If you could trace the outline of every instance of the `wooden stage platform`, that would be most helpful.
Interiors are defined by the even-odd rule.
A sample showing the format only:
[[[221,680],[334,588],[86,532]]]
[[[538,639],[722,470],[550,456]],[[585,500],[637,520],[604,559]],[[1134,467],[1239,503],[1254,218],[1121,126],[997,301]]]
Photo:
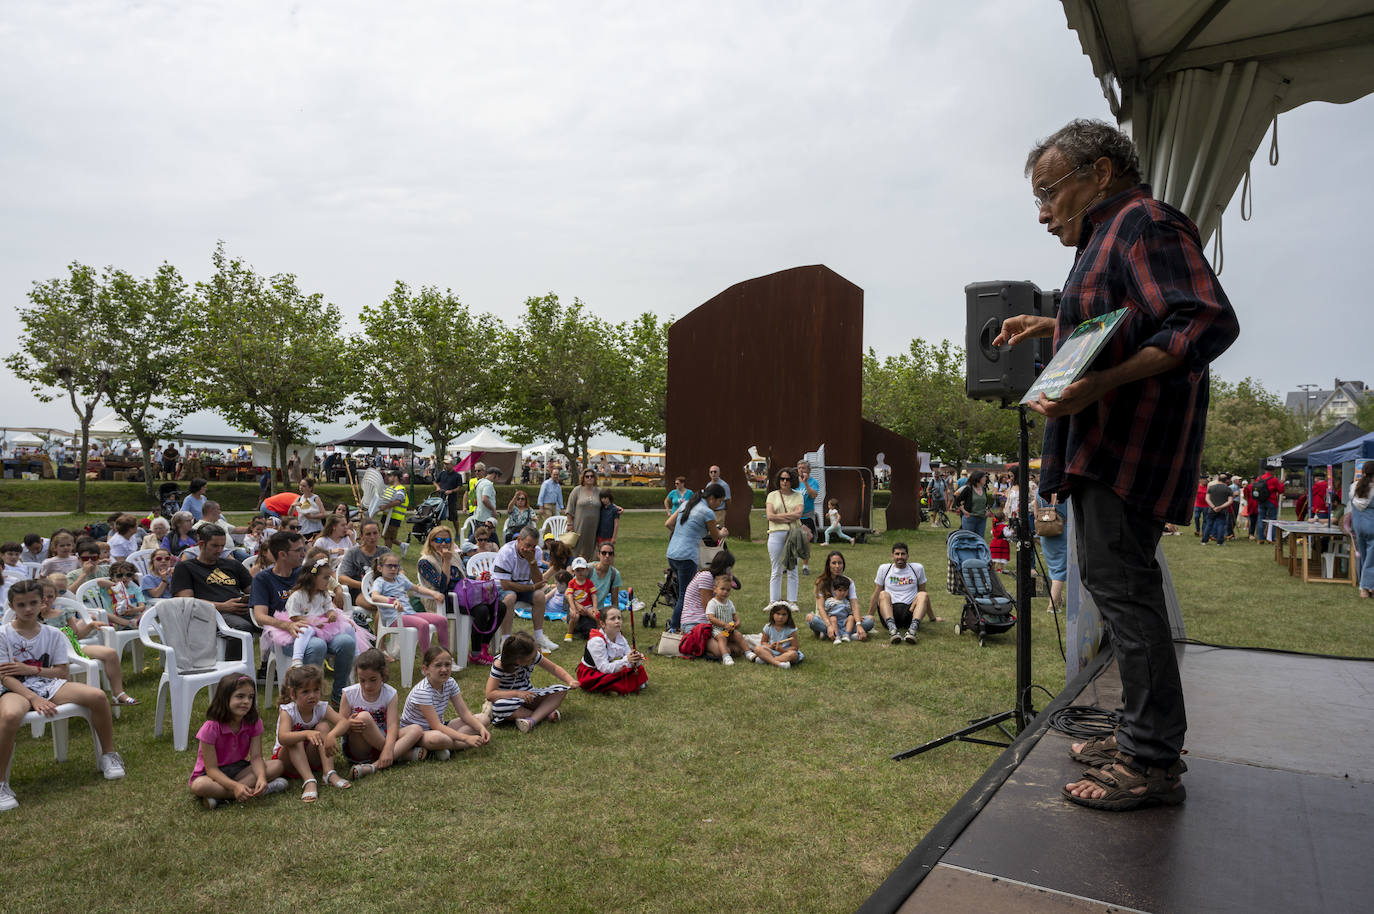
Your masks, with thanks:
[[[1070,739],[1048,727],[1047,713],[1067,704],[1120,708],[1115,662],[1104,656],[1064,690],[866,902],[862,912],[1107,912],[1349,912],[1374,910],[1374,661],[1180,644],[1178,650],[1188,712],[1186,802],[1179,807],[1122,813],[1099,812],[1070,804],[1058,791],[1083,768],[1067,756]],[[920,757],[893,764],[920,765]]]

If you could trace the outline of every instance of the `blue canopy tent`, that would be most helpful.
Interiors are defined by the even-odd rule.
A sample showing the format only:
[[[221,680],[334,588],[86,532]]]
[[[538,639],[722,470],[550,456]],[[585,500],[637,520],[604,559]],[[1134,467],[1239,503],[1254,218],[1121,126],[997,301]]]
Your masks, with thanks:
[[[1307,458],[1309,476],[1313,467],[1341,467],[1343,502],[1348,505],[1357,466],[1361,461],[1374,460],[1374,431],[1334,448],[1312,453]]]

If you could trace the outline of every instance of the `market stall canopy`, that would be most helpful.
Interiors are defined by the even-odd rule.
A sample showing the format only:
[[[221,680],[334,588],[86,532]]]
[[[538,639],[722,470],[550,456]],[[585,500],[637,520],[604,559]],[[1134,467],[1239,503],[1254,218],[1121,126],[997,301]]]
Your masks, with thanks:
[[[522,451],[522,446],[510,443],[496,433],[484,429],[464,440],[460,441],[451,447],[456,452],[479,451],[486,453],[501,453],[518,452]]]
[[[116,413],[112,412],[92,423],[89,429],[89,434],[91,438],[106,440],[117,438],[129,438],[133,436],[126,424]]]
[[[395,438],[382,431],[374,423],[369,423],[359,428],[354,430],[344,437],[324,444],[328,446],[337,446],[371,448],[392,448],[420,450],[419,446],[413,446],[409,442]]]
[[[1076,31],[1117,120],[1136,139],[1143,175],[1157,196],[1191,216],[1205,240],[1219,229],[1223,210],[1244,177],[1270,123],[1276,124],[1269,160],[1277,165],[1277,115],[1311,101],[1348,103],[1374,91],[1374,0],[1325,0],[1319,4],[1285,0],[1062,0],[1069,27]]]
[[[0,440],[4,441],[11,446],[33,447],[43,444],[43,440],[30,432],[8,430],[5,434],[0,434]]]
[[[1330,450],[1364,435],[1365,431],[1347,420],[1342,420],[1339,424],[1279,454],[1265,459],[1264,466],[1274,468],[1281,467],[1290,469],[1303,468],[1309,465],[1307,460],[1308,456],[1319,451]]]
[[[0,435],[8,435],[13,432],[26,433],[49,439],[64,439],[73,437],[72,432],[54,428],[40,427],[2,427],[0,431]]]
[[[1374,459],[1374,433],[1370,433],[1334,448],[1315,452],[1308,456],[1307,465],[1311,467],[1324,466],[1334,466],[1353,461]]]

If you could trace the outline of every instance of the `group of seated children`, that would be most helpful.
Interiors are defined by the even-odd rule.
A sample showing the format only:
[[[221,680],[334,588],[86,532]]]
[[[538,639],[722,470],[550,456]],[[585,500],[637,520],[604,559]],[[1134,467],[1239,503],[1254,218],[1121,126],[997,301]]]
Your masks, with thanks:
[[[453,658],[443,645],[430,645],[423,654],[422,677],[400,705],[398,691],[387,682],[387,656],[378,649],[365,650],[354,659],[354,683],[345,688],[337,712],[323,698],[323,672],[315,665],[294,665],[286,674],[271,758],[263,759],[261,747],[262,725],[256,709],[256,686],[250,677],[234,672],[220,679],[197,738],[199,747],[189,789],[209,809],[229,800],[241,802],[286,789],[289,777],[302,780],[302,802],[317,802],[320,782],[341,790],[400,761],[447,760],[453,752],[488,744],[493,727],[510,721],[523,734],[543,723],[560,721],[561,705],[570,689],[630,695],[648,684],[642,655],[624,643],[619,609],[607,610],[602,629],[593,630],[575,677],[540,653],[530,633],[520,630],[506,639],[486,681],[482,710],[472,713],[452,675]],[[531,674],[537,665],[559,681],[552,685],[533,687]],[[349,766],[347,779],[338,772],[340,752]]]

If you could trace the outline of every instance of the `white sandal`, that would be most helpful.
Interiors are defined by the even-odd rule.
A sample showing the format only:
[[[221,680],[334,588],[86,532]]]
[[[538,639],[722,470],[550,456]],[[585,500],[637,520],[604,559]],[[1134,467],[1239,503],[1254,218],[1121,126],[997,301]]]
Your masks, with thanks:
[[[324,773],[324,781],[327,785],[337,789],[348,789],[352,786],[350,780],[343,778],[335,769],[331,769]]]
[[[318,783],[317,779],[312,777],[303,782],[303,788],[301,798],[303,803],[313,803],[317,801],[318,797]]]

